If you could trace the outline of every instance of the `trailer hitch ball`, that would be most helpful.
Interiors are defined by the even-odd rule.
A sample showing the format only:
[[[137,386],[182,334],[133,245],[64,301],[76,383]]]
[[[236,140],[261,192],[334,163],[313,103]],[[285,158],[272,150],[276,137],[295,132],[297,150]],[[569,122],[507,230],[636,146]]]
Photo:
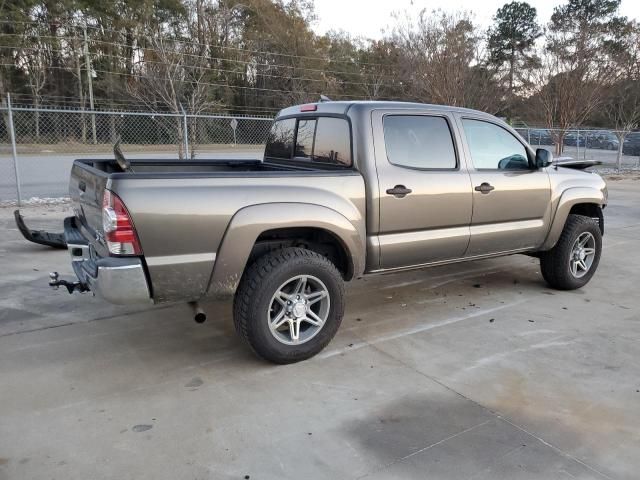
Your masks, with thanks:
[[[58,279],[59,275],[58,272],[52,272],[48,274],[50,278],[49,285],[53,288],[57,289],[59,288]]]
[[[50,279],[49,282],[49,286],[57,290],[62,286],[66,288],[69,294],[71,294],[75,291],[82,293],[89,291],[89,288],[84,284],[79,281],[71,282],[64,280],[60,280],[58,272],[51,272],[49,275]]]

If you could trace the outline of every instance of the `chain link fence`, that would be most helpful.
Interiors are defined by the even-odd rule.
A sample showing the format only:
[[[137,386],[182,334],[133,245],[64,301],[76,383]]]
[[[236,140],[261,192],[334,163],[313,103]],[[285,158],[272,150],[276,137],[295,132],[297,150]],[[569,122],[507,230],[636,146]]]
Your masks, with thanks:
[[[266,138],[272,123],[272,118],[246,116],[173,114],[163,113],[90,111],[11,106],[10,100],[0,109],[0,204],[66,196],[70,169],[75,158],[109,158],[113,156],[113,146],[119,138],[122,150],[128,158],[204,159],[209,158],[261,158]]]
[[[556,157],[567,157],[578,159],[596,160],[608,167],[617,167],[619,153],[622,168],[636,167],[640,166],[640,132],[632,132],[621,135],[619,131],[602,129],[571,129],[567,130],[539,128],[515,128],[521,134],[533,148],[545,148],[552,152]]]
[[[120,138],[122,150],[128,158],[261,158],[266,138],[272,123],[272,118],[247,116],[174,114],[164,113],[90,111],[12,106],[9,97],[6,105],[0,108],[0,204],[66,196],[70,168],[75,158],[111,158],[114,143]],[[515,129],[535,148],[547,148],[557,156],[599,160],[606,166],[616,167],[620,141],[614,130],[579,129],[564,131],[553,129],[524,127]],[[640,160],[640,132],[628,134],[622,148],[621,163],[623,167],[638,167]]]

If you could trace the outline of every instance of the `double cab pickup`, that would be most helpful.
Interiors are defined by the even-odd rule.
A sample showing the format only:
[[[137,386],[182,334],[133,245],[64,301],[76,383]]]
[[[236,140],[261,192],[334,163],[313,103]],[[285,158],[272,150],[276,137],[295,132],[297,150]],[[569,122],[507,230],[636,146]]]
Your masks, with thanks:
[[[305,360],[325,348],[340,327],[345,303],[344,282],[369,275],[512,254],[539,256],[543,280],[556,289],[577,289],[592,278],[600,260],[607,190],[602,177],[588,171],[557,165],[545,148],[534,151],[518,133],[496,117],[469,109],[400,102],[327,101],[282,109],[274,122],[261,160],[133,160],[129,166],[115,160],[75,160],[69,185],[74,215],[65,220],[64,234],[79,287],[115,303],[195,302],[208,297],[233,297],[235,329],[257,355],[278,364]]]

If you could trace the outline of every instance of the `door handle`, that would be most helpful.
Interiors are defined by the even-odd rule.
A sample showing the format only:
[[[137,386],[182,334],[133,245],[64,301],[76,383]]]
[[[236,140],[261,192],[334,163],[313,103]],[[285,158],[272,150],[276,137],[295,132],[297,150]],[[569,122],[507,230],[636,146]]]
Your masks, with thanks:
[[[494,190],[496,188],[486,182],[484,182],[479,186],[475,186],[475,191],[479,191],[483,194],[487,194]]]
[[[395,187],[391,189],[387,189],[386,192],[387,194],[395,196],[397,198],[402,198],[411,193],[412,191],[413,190],[407,188],[403,185],[396,185]]]

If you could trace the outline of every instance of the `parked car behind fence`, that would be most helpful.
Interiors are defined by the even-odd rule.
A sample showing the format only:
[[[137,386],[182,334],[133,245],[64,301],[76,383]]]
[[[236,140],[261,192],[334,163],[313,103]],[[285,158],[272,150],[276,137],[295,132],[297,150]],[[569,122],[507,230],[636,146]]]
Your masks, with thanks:
[[[610,131],[596,131],[594,132],[586,132],[585,136],[586,136],[585,140],[587,148],[603,149],[610,150],[617,150],[619,146],[619,141],[617,135]]]
[[[628,134],[625,139],[623,145],[623,153],[626,155],[636,156],[640,156],[640,132],[633,132]]]

